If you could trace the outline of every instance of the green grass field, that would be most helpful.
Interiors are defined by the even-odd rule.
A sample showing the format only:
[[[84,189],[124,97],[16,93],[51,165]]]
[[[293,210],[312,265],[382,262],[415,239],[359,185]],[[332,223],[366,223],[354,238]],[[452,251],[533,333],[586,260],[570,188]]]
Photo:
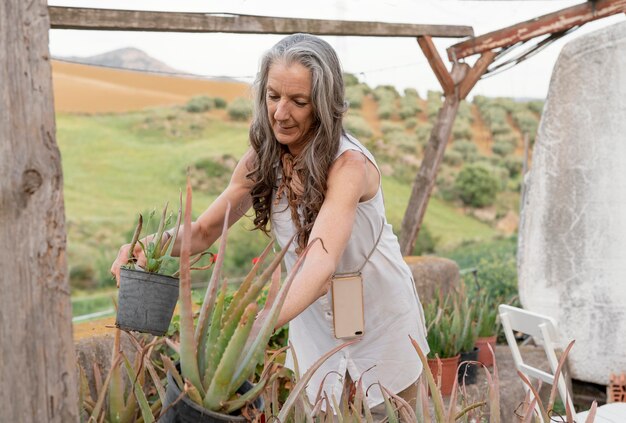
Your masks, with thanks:
[[[95,278],[106,278],[108,269],[120,245],[129,241],[138,213],[155,208],[160,209],[167,200],[173,207],[177,202],[179,191],[184,188],[187,167],[201,160],[219,158],[226,154],[240,157],[247,148],[247,124],[225,121],[210,114],[190,114],[179,108],[167,108],[122,114],[84,115],[57,114],[57,139],[61,150],[64,176],[64,189],[68,237],[68,260],[70,269],[91,269]],[[438,243],[438,248],[446,250],[467,240],[489,240],[497,234],[493,228],[465,215],[454,207],[434,197],[430,203],[425,219],[425,224]],[[246,233],[251,224],[244,221],[229,234],[231,256],[230,269],[246,267],[266,241],[262,235]],[[398,231],[406,207],[411,187],[394,179],[385,177],[383,183],[388,219]],[[196,189],[193,206],[194,214],[199,215],[215,197]]]

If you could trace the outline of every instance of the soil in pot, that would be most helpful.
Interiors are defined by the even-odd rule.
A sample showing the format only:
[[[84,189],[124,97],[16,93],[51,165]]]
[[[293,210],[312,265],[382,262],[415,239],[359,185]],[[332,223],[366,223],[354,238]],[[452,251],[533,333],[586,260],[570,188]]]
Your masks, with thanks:
[[[118,309],[116,321],[116,326],[121,329],[148,333],[159,336],[164,335],[167,331],[179,296],[179,280],[170,276],[122,268],[120,274],[120,288],[118,294]]]
[[[488,343],[492,348],[495,353],[496,340],[497,334],[489,337],[479,337],[476,341],[475,346],[479,349],[478,356],[478,361],[488,367],[493,366],[493,359],[490,349],[489,351]]]
[[[460,355],[457,355],[453,357],[440,359],[442,365],[441,388],[441,393],[444,395],[449,395],[451,394],[455,379],[457,378],[457,371]],[[438,375],[438,367],[437,360],[428,358],[428,364],[431,372],[436,382],[437,381]]]
[[[168,371],[167,378],[166,398],[162,408],[166,413],[157,421],[160,423],[208,423],[231,422],[245,422],[249,421],[240,414],[228,415],[206,409],[191,400],[185,395],[181,396],[181,391],[172,376]],[[238,393],[243,394],[254,387],[248,380],[239,388]],[[263,399],[260,397],[254,401],[254,407],[259,410],[263,409],[264,405]]]
[[[459,362],[460,362],[458,374],[458,381],[459,385],[465,384],[467,385],[476,383],[476,378],[477,370],[480,365],[476,363],[469,363],[478,361],[478,354],[479,350],[476,346],[472,351],[468,352],[461,352]]]

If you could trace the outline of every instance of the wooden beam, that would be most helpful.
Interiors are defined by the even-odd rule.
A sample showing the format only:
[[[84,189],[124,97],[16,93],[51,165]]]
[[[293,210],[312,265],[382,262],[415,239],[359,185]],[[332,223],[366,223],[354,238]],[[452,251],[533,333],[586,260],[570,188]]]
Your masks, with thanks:
[[[485,51],[481,56],[474,65],[468,72],[463,80],[459,86],[459,96],[461,100],[465,99],[471,90],[493,61],[496,55],[494,51]]]
[[[418,43],[428,61],[440,84],[445,95],[453,94],[455,85],[453,80],[450,74],[438,53],[430,36],[422,36],[417,38]]]
[[[449,61],[453,61],[490,50],[505,47],[543,35],[561,32],[582,24],[619,13],[626,12],[626,0],[597,0],[587,2],[548,14],[498,30],[454,44],[447,49]]]
[[[70,293],[67,275],[65,218],[63,196],[63,180],[60,154],[55,138],[55,123],[49,45],[49,20],[46,0],[1,0],[0,5],[0,158],[0,279],[0,421],[29,423],[40,422],[62,423],[79,421],[76,362],[72,333]]]
[[[402,223],[399,242],[403,256],[409,256],[413,254],[414,248],[436,178],[437,173],[440,166],[458,109],[460,101],[457,95],[453,94],[445,97],[444,103],[439,111],[436,122],[432,129],[419,170],[413,183],[412,190]]]
[[[49,10],[52,29],[110,30],[119,31],[195,32],[204,33],[213,32],[259,34],[289,34],[301,32],[323,35],[387,37],[414,37],[426,35],[437,37],[460,38],[474,35],[471,26],[431,25],[354,21],[284,18],[230,14],[191,13],[79,8],[50,6]]]

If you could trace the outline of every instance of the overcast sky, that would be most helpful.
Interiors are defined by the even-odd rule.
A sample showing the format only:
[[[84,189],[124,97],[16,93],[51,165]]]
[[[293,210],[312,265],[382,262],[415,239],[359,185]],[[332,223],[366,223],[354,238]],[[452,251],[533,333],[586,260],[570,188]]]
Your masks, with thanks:
[[[185,0],[49,0],[49,5],[122,9],[236,13],[270,16],[427,24],[471,25],[478,35],[583,2],[569,0],[531,1],[399,0],[231,0],[227,1]],[[277,35],[157,33],[96,31],[51,30],[50,35],[50,51],[55,56],[89,56],[124,47],[135,47],[179,70],[206,76],[231,76],[250,82],[257,69],[260,55],[282,37]],[[393,84],[400,90],[409,87],[415,88],[423,95],[427,90],[441,89],[414,38],[338,37],[324,37],[336,48],[345,71],[353,73],[372,87],[382,84]],[[511,69],[478,82],[473,94],[500,96],[544,98],[547,93],[552,70],[562,46],[567,42],[586,33],[626,20],[626,16],[621,14],[590,23],[553,44],[533,57]],[[451,39],[436,39],[435,44],[447,64],[445,49],[459,40]]]

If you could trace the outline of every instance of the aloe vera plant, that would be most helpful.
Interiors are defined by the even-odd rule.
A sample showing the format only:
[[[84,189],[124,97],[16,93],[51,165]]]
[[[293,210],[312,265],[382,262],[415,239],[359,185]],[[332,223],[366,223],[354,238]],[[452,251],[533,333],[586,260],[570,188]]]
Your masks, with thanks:
[[[96,392],[96,398],[92,397],[84,369],[79,366],[79,374],[80,380],[79,393],[81,406],[88,423],[102,422],[109,423],[146,423],[155,422],[159,415],[165,392],[157,372],[149,358],[157,340],[145,345],[133,339],[132,340],[137,350],[132,364],[120,347],[120,330],[116,330],[114,340],[113,351],[110,369],[103,382],[99,366],[94,362],[94,376]],[[158,392],[158,398],[150,404],[143,390],[146,380],[146,370]],[[124,373],[126,373],[128,383],[124,382]]]
[[[273,242],[269,243],[234,295],[229,305],[225,305],[226,281],[222,279],[221,271],[226,250],[229,207],[226,212],[217,258],[210,281],[195,325],[192,305],[190,272],[191,220],[192,191],[188,180],[187,186],[180,260],[180,341],[178,347],[180,358],[180,373],[171,365],[169,370],[186,386],[178,386],[186,391],[190,399],[206,409],[226,413],[233,413],[260,395],[264,387],[276,374],[271,372],[263,372],[260,379],[252,389],[240,396],[235,393],[249,377],[254,374],[257,365],[263,362],[266,347],[276,324],[280,310],[295,275],[302,264],[308,250],[304,251],[280,287],[280,264],[287,250],[283,249],[261,273],[261,267],[271,251]],[[262,313],[258,313],[257,301],[264,287],[271,280],[270,291]],[[309,247],[319,240],[313,240]]]

